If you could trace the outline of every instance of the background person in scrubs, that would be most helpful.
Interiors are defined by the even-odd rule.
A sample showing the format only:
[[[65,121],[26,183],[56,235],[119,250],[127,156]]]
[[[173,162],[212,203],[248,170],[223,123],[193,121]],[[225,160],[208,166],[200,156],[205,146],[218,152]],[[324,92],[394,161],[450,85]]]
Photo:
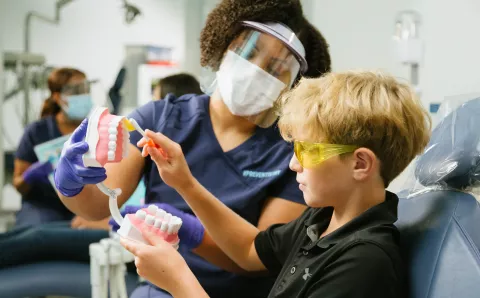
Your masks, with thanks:
[[[305,210],[304,202],[293,172],[288,169],[292,151],[290,145],[283,141],[276,127],[275,101],[283,91],[289,89],[297,81],[300,72],[309,77],[317,77],[330,70],[330,59],[325,39],[305,18],[299,1],[278,0],[274,1],[238,1],[224,0],[210,14],[201,35],[201,63],[216,70],[218,87],[211,97],[206,95],[168,96],[163,100],[150,102],[134,111],[131,115],[143,128],[163,133],[180,145],[194,176],[212,193],[238,214],[262,230],[273,224],[288,222],[298,217]],[[155,165],[150,158],[144,158],[136,144],[141,137],[136,131],[131,136],[130,154],[120,163],[108,164],[104,168],[84,168],[80,158],[89,148],[83,140],[89,122],[84,121],[66,144],[55,173],[55,181],[64,204],[78,215],[91,219],[102,219],[109,215],[108,200],[94,184],[103,181],[110,188],[122,188],[122,195],[118,198],[120,205],[126,201],[142,177],[146,180],[146,203],[166,203],[183,219],[180,252],[210,297],[266,297],[274,281],[271,277],[257,278],[242,276],[242,272],[212,241],[181,196],[162,181]],[[145,285],[135,291],[131,297],[171,297],[166,293],[151,285]],[[220,265],[238,274],[227,272],[212,264]],[[205,255],[209,262],[194,253]],[[84,183],[87,176],[91,183]],[[250,20],[256,23],[243,22]]]
[[[200,84],[197,79],[193,76],[189,74],[185,73],[181,73],[162,78],[154,85],[152,93],[153,93],[153,100],[159,100],[165,98],[168,94],[172,94],[177,97],[188,94],[199,94],[203,93],[200,87]]]
[[[22,196],[22,209],[17,213],[16,226],[30,226],[53,221],[71,220],[73,215],[60,201],[57,194],[48,179],[48,175],[53,172],[52,164],[48,162],[39,162],[34,150],[35,146],[72,133],[87,115],[93,105],[88,93],[88,85],[85,74],[79,70],[71,68],[61,68],[53,71],[48,78],[48,86],[51,93],[49,98],[45,100],[41,113],[41,119],[30,124],[25,130],[17,149],[14,165],[14,177],[13,184]]]

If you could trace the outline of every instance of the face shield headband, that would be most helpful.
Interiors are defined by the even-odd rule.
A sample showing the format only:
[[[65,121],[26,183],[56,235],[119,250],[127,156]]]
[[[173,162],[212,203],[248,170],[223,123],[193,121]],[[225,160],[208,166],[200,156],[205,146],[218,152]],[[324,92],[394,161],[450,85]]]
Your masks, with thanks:
[[[219,91],[223,100],[233,114],[246,117],[252,122],[261,127],[267,127],[273,124],[277,117],[273,107],[283,91],[289,89],[297,77],[302,67],[301,62],[297,57],[298,53],[292,52],[292,49],[276,36],[263,32],[248,26],[231,44],[225,55],[216,77]]]

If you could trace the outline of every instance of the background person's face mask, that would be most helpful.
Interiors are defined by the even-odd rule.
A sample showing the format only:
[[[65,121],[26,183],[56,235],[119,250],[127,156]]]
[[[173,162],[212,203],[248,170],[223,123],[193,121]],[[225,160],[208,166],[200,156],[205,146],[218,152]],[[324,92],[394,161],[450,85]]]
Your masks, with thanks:
[[[80,121],[87,117],[93,106],[93,103],[90,94],[82,94],[78,95],[70,95],[65,97],[66,101],[69,105],[62,105],[62,108],[70,120],[75,120]]]
[[[275,102],[278,98],[286,85],[282,82],[256,65],[248,61],[231,51],[228,51],[217,73],[217,81],[220,95],[232,114],[239,116],[249,116],[256,115],[268,109],[272,108]]]

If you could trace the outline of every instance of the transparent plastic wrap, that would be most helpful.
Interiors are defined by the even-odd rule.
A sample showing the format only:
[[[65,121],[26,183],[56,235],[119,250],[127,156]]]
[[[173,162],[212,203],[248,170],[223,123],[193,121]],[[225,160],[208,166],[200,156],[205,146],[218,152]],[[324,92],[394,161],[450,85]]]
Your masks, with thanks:
[[[405,188],[409,197],[422,192],[437,190],[455,190],[471,192],[475,195],[480,194],[480,97],[471,97],[460,96],[450,98],[441,104],[438,117],[438,123],[433,130],[430,141],[423,154],[416,159],[409,168],[408,175],[412,178],[407,180]]]

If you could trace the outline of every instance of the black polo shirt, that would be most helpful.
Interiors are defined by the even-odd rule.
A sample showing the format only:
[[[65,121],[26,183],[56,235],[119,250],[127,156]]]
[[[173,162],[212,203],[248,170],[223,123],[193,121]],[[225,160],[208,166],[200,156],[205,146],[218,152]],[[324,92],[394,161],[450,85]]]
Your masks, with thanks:
[[[269,272],[278,276],[276,281],[268,297],[310,297],[327,298],[366,297],[370,298],[379,297],[405,297],[403,262],[401,258],[399,246],[399,232],[393,224],[397,219],[397,211],[398,199],[394,193],[386,192],[386,201],[371,208],[340,228],[324,237],[318,239],[328,226],[333,212],[333,208],[309,208],[296,220],[287,224],[281,224],[275,225],[260,233],[255,240],[256,250],[261,260]]]

